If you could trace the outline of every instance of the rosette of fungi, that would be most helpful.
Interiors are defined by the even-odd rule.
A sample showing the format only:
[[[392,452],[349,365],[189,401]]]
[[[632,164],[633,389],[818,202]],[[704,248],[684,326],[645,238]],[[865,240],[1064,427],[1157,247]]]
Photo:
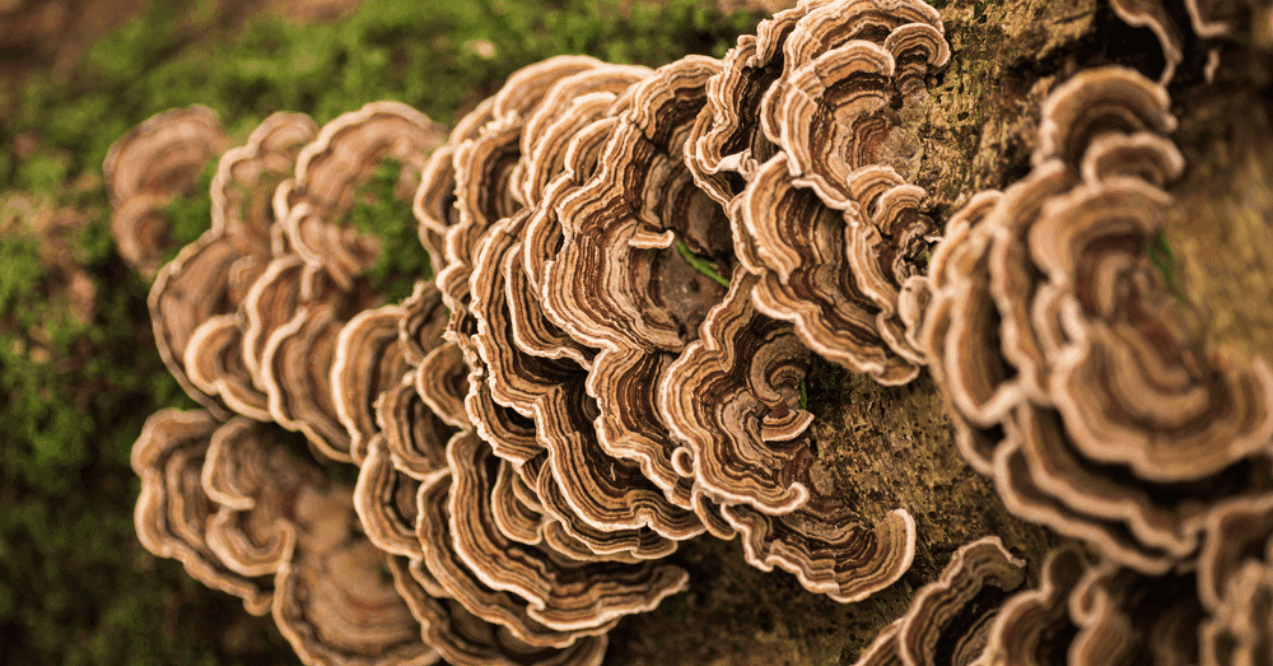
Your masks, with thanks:
[[[953,219],[934,257],[930,285],[933,291],[924,334],[934,373],[947,394],[962,453],[977,470],[992,475],[1010,511],[1085,542],[1120,564],[1153,575],[1192,565],[1206,517],[1219,500],[1261,492],[1269,485],[1269,446],[1273,431],[1273,375],[1263,361],[1242,365],[1205,352],[1196,342],[1163,275],[1154,266],[1148,253],[1164,232],[1173,201],[1163,188],[1182,171],[1182,158],[1165,135],[1174,128],[1165,90],[1128,69],[1106,68],[1083,72],[1056,90],[1045,103],[1032,173],[1003,193],[981,193]]]
[[[881,666],[897,664],[912,666],[940,663],[969,664],[979,657],[989,631],[1006,598],[1026,580],[1025,562],[1007,551],[998,537],[989,536],[962,546],[955,552],[938,580],[921,588],[916,592],[906,613],[882,630],[859,658],[854,666]]]
[[[950,56],[937,11],[919,1],[845,0],[806,4],[779,14],[761,25],[755,38],[742,38],[710,85],[711,103],[699,116],[689,140],[688,164],[702,187],[730,210],[735,250],[743,267],[762,278],[752,297],[767,315],[794,323],[800,339],[816,353],[856,372],[867,373],[888,386],[910,382],[926,360],[914,340],[917,319],[899,305],[899,294],[922,272],[933,222],[920,212],[924,192],[897,173],[913,155],[900,117],[921,108],[928,96],[923,77],[944,67]]]
[[[248,611],[258,615],[271,611],[279,628],[305,664],[421,665],[437,662],[438,654],[419,639],[418,625],[401,596],[379,576],[388,562],[360,533],[348,489],[327,482],[314,465],[291,457],[274,443],[266,426],[239,416],[223,425],[206,411],[186,412],[165,409],[149,418],[132,453],[133,468],[143,479],[135,517],[139,538],[150,553],[181,560],[189,573],[201,582],[243,598]]]
[[[525,117],[504,139],[510,161],[506,184],[515,212],[490,221],[485,231],[475,223],[483,214],[465,209],[468,198],[459,198],[463,221],[448,234],[448,269],[439,279],[445,292],[448,283],[458,287],[449,298],[464,309],[453,309],[450,335],[467,353],[472,371],[466,405],[478,434],[493,447],[496,455],[512,463],[522,485],[537,492],[543,479],[549,497],[534,501],[550,514],[544,531],[582,557],[660,558],[676,547],[669,539],[684,539],[702,532],[695,516],[683,508],[669,504],[662,490],[644,478],[638,465],[609,457],[599,445],[593,426],[598,407],[587,391],[588,372],[597,351],[575,340],[544,315],[536,290],[526,288],[533,278],[543,283],[544,255],[532,254],[538,263],[524,269],[522,243],[530,243],[528,226],[533,222],[548,254],[562,238],[556,202],[592,177],[611,130],[639,96],[628,88],[652,74],[647,68],[610,66],[589,60],[546,61],[544,72],[557,72],[555,79],[530,69],[514,75],[496,100],[525,78],[547,87]],[[511,126],[497,114],[481,134],[494,137],[495,129]],[[469,276],[461,284],[456,277],[462,272]]]
[[[165,365],[190,396],[223,419],[229,410],[262,421],[269,421],[268,400],[261,385],[245,363],[241,345],[243,330],[239,309],[252,286],[272,259],[273,193],[279,182],[291,175],[299,149],[313,138],[318,129],[309,117],[302,114],[276,113],[265,119],[251,134],[246,145],[229,150],[222,156],[212,182],[211,227],[159,271],[148,300],[155,341]]]
[[[843,602],[858,601],[896,581],[908,569],[913,558],[916,537],[914,519],[903,509],[894,510],[872,525],[821,483],[826,471],[816,468],[813,439],[807,428],[814,417],[800,406],[800,385],[807,371],[809,352],[799,341],[791,324],[768,317],[758,311],[748,296],[758,278],[737,270],[727,299],[709,313],[699,336],[669,368],[658,387],[660,413],[676,440],[686,445],[674,454],[678,469],[695,480],[695,500],[702,505],[718,504],[727,524],[741,534],[747,562],[765,571],[776,566],[796,575],[805,588]]]
[[[660,418],[651,389],[697,332],[699,322],[726,291],[715,278],[695,269],[689,261],[702,261],[727,274],[731,259],[727,219],[722,208],[696,186],[683,161],[685,136],[705,100],[705,82],[719,70],[719,61],[693,55],[666,66],[632,87],[618,101],[626,106],[617,115],[597,121],[581,130],[569,147],[566,170],[546,188],[545,199],[529,223],[522,263],[551,328],[584,352],[571,357],[578,369],[536,404],[534,416],[548,453],[548,467],[566,499],[592,526],[602,529],[648,527],[674,541],[697,535],[705,529],[691,499],[692,482],[676,473],[670,459],[676,447]],[[515,297],[510,301],[514,335],[534,311]],[[577,493],[587,474],[598,480],[590,498]],[[516,260],[510,260],[510,284],[519,279]],[[650,519],[640,518],[639,511],[649,511]],[[530,354],[545,355],[528,345]]]
[[[199,104],[157,114],[129,131],[111,145],[102,168],[112,208],[111,234],[124,261],[149,279],[161,265],[163,255],[173,244],[164,208],[176,198],[190,194],[200,173],[208,162],[226,150],[228,141],[215,111]]]
[[[269,416],[286,428],[303,432],[317,451],[334,461],[353,462],[361,452],[352,450],[353,439],[342,423],[333,392],[331,372],[340,331],[355,315],[384,302],[364,273],[380,258],[379,241],[350,227],[345,220],[357,200],[358,189],[385,159],[397,160],[400,170],[395,196],[405,201],[414,196],[416,180],[428,154],[443,139],[440,129],[419,112],[397,102],[375,102],[331,120],[299,154],[294,177],[279,184],[272,201],[276,217],[274,259],[253,286],[244,304],[246,326],[242,345],[245,362],[268,396]],[[388,388],[399,380],[386,367],[380,388]]]

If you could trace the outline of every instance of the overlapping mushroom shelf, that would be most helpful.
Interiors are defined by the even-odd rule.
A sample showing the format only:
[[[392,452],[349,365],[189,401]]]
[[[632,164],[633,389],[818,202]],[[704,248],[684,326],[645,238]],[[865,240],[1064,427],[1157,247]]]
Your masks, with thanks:
[[[212,185],[212,228],[158,271],[148,303],[162,360],[203,411],[154,414],[134,449],[133,466],[144,482],[135,520],[142,543],[208,585],[242,597],[250,613],[271,613],[304,662],[314,664],[600,664],[611,628],[688,587],[688,572],[664,560],[689,538],[740,539],[748,564],[791,572],[806,589],[847,604],[896,583],[916,556],[916,522],[903,506],[872,522],[820,476],[804,385],[815,355],[887,387],[910,383],[927,366],[946,395],[961,455],[993,480],[1009,511],[1077,541],[1052,550],[1036,587],[1026,585],[1026,563],[993,536],[968,544],[862,654],[859,664],[980,663],[1130,663],[1153,650],[1208,664],[1233,663],[1265,645],[1273,585],[1273,373],[1262,363],[1235,365],[1200,348],[1148,254],[1173,203],[1167,188],[1183,169],[1165,90],[1128,69],[1082,71],[1045,102],[1030,174],[1003,192],[980,192],[941,228],[925,211],[925,191],[909,181],[919,151],[904,122],[929,104],[925,80],[951,59],[938,11],[918,0],[809,0],[771,17],[720,60],[693,55],[654,70],[565,55],[522,68],[448,132],[401,102],[374,102],[319,127],[305,115],[277,113],[221,158]],[[214,113],[197,106],[156,116],[118,141],[107,162],[120,250],[142,271],[155,269],[163,247],[162,203],[186,189],[200,166],[225,147]],[[365,183],[387,162],[397,169],[394,197],[410,203],[433,275],[416,275],[412,296],[391,304],[370,279],[383,243],[351,222]],[[317,461],[300,460],[276,444],[282,429],[301,433]],[[353,487],[329,479],[322,469],[356,467]],[[1156,17],[1158,4],[1144,1],[1128,6]]]

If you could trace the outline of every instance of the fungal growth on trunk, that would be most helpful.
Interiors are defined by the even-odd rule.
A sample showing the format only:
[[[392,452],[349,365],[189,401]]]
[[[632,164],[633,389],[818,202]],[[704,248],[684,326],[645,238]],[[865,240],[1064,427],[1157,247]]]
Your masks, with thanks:
[[[983,194],[957,215],[933,260],[931,281],[935,289],[926,327],[929,352],[955,415],[962,452],[978,470],[992,475],[1010,511],[1090,544],[1120,564],[1158,575],[1197,557],[1201,527],[1216,499],[1266,492],[1273,426],[1273,375],[1263,360],[1241,365],[1199,349],[1164,278],[1149,260],[1149,249],[1164,229],[1173,201],[1166,189],[1184,166],[1178,151],[1164,135],[1175,127],[1165,90],[1128,69],[1106,68],[1083,72],[1055,90],[1045,103],[1032,173],[1001,194]]]
[[[132,451],[142,485],[135,518],[142,545],[275,621],[305,664],[598,665],[623,618],[651,611],[694,584],[688,568],[668,559],[693,538],[738,539],[749,566],[791,573],[805,590],[853,605],[892,587],[910,606],[856,657],[863,664],[972,664],[1249,663],[1268,646],[1273,586],[1273,373],[1264,362],[1229,359],[1201,345],[1180,294],[1152,259],[1176,205],[1171,189],[1186,169],[1165,87],[1199,38],[1210,48],[1236,48],[1268,18],[1262,4],[1112,0],[1118,18],[1154,30],[1166,55],[1162,84],[1117,65],[1078,72],[1046,96],[1026,175],[1002,191],[972,192],[946,221],[920,185],[930,89],[954,56],[939,11],[919,0],[806,0],[765,20],[720,60],[695,54],[654,69],[563,55],[521,68],[447,132],[406,103],[375,101],[319,127],[305,115],[276,113],[220,161],[212,187],[211,229],[158,271],[149,301],[158,347],[167,367],[204,410],[154,414]],[[845,489],[832,447],[819,440],[826,376],[910,399],[926,390],[925,367],[942,393],[962,458],[993,482],[1006,510],[1063,538],[1040,564],[994,535],[936,554],[919,527],[934,514]],[[113,146],[107,167],[122,253],[143,271],[160,256],[162,202],[186,191],[202,164],[225,147],[214,115],[197,106],[151,119]],[[415,269],[394,269],[395,290],[380,278],[395,257],[360,217],[388,177],[399,216],[420,238]],[[295,457],[279,428],[302,433],[316,462]],[[323,465],[357,473],[356,483],[340,483]]]

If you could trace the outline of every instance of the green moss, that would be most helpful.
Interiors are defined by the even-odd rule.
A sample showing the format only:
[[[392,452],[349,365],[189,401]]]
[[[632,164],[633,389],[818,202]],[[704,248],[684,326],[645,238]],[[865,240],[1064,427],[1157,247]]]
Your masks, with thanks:
[[[394,187],[398,180],[402,165],[396,160],[386,159],[376,170],[371,179],[356,190],[354,207],[349,214],[349,221],[361,231],[375,236],[381,243],[381,252],[375,264],[367,273],[375,290],[383,294],[388,302],[399,302],[411,294],[415,280],[432,278],[429,255],[420,244],[417,222],[413,216],[411,202],[395,196]]]
[[[188,196],[177,196],[166,206],[164,211],[169,221],[173,245],[165,254],[163,259],[165,263],[173,259],[182,248],[198,239],[211,225],[211,203],[210,190],[212,180],[217,170],[218,161],[214,159],[209,161],[197,178],[195,187]]]

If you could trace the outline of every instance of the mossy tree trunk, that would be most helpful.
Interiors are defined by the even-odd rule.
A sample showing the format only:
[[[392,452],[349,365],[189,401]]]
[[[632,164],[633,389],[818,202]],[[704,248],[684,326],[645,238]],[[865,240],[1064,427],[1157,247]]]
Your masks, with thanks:
[[[878,631],[905,610],[915,589],[935,579],[955,548],[985,534],[995,534],[1031,564],[1032,583],[1045,550],[1060,538],[1008,514],[989,480],[977,474],[959,457],[938,389],[926,374],[905,388],[886,388],[827,363],[816,363],[808,382],[823,480],[871,520],[902,506],[915,517],[919,532],[915,564],[899,583],[859,604],[840,604],[803,591],[790,574],[761,572],[745,565],[740,544],[703,539],[683,546],[677,558],[692,571],[691,591],[667,601],[654,613],[629,619],[614,632],[609,664],[852,664]],[[1104,0],[937,1],[953,54],[948,70],[930,79],[927,104],[898,111],[909,133],[889,162],[906,177],[927,190],[933,216],[941,225],[978,190],[1005,188],[1029,171],[1040,104],[1049,91],[1081,69],[1110,64],[1130,65],[1155,80],[1162,71],[1162,56],[1151,32],[1122,24]],[[1188,160],[1187,173],[1170,188],[1179,203],[1167,233],[1176,278],[1197,317],[1200,338],[1238,364],[1258,355],[1273,362],[1273,357],[1273,152],[1268,67],[1224,53],[1217,81],[1205,82],[1205,59],[1196,54],[1182,65],[1169,88],[1180,127],[1173,137]]]

